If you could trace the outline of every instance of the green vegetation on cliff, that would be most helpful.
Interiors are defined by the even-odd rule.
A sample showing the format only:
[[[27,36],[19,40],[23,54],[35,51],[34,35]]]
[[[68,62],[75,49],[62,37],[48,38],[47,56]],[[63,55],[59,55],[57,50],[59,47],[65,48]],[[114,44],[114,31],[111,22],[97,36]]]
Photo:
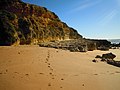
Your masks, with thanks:
[[[25,3],[20,0],[0,0],[0,5],[2,5],[0,8],[0,45],[5,45],[22,44],[37,44],[41,42],[54,41],[58,40],[75,39],[82,38],[82,36],[78,34],[78,32],[74,29],[70,27],[66,24],[60,20],[56,14],[48,10],[44,7],[42,7],[26,3]]]
[[[11,22],[11,21],[15,19],[15,15],[13,13],[9,13],[9,12],[2,10],[4,11],[0,11],[0,45],[10,45],[16,42],[17,39],[16,30],[14,26]]]

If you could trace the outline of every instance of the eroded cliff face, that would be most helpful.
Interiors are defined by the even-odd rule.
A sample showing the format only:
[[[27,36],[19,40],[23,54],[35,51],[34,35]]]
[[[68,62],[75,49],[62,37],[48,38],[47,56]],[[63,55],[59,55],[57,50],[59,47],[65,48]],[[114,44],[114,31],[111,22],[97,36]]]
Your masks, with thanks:
[[[27,44],[37,44],[41,42],[54,41],[58,40],[75,39],[82,39],[82,36],[74,29],[70,27],[59,19],[57,15],[55,13],[48,10],[44,7],[42,7],[26,3],[25,3],[20,0],[0,0],[0,45],[10,45]]]

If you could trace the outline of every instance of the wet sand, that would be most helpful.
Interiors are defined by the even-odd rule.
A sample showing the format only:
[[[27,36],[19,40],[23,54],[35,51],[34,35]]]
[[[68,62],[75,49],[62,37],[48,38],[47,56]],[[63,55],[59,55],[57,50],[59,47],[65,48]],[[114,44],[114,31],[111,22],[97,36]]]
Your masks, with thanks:
[[[104,53],[111,52],[112,52],[118,56],[114,59],[116,60],[120,60],[120,50],[100,51],[97,50],[84,53],[85,52],[72,52],[50,48],[45,48],[37,46],[18,46],[14,47],[13,46],[9,47],[0,47],[0,90],[120,90],[120,84],[119,86],[120,80],[120,68],[107,64],[104,62],[100,62],[99,59],[97,63],[92,62],[92,61],[96,55],[100,55]]]

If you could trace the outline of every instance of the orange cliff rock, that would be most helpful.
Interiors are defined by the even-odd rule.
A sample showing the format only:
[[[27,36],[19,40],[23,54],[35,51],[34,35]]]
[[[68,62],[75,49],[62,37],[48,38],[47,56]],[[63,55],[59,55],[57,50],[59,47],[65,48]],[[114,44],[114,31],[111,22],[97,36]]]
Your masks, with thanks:
[[[44,7],[41,7],[36,5],[25,3],[20,0],[0,0],[0,5],[2,5],[0,8],[0,45],[4,45],[25,44],[37,44],[41,42],[52,41],[70,39],[82,39],[82,36],[74,29],[70,27],[65,23],[61,21],[55,13],[48,10]]]

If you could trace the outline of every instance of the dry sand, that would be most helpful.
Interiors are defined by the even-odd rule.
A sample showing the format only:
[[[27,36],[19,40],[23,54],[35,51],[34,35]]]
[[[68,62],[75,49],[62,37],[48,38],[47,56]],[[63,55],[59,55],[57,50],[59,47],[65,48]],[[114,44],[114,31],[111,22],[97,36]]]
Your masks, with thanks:
[[[92,61],[96,55],[100,55],[107,52],[112,52],[116,54],[117,54],[117,56],[116,60],[120,60],[120,50],[100,51],[97,50],[84,53],[80,52],[71,52],[63,50],[59,50],[51,48],[46,48],[35,46],[20,46],[14,47],[10,46],[12,47],[0,47],[0,90],[120,90],[120,68],[110,65],[100,61],[97,63],[92,62]]]

